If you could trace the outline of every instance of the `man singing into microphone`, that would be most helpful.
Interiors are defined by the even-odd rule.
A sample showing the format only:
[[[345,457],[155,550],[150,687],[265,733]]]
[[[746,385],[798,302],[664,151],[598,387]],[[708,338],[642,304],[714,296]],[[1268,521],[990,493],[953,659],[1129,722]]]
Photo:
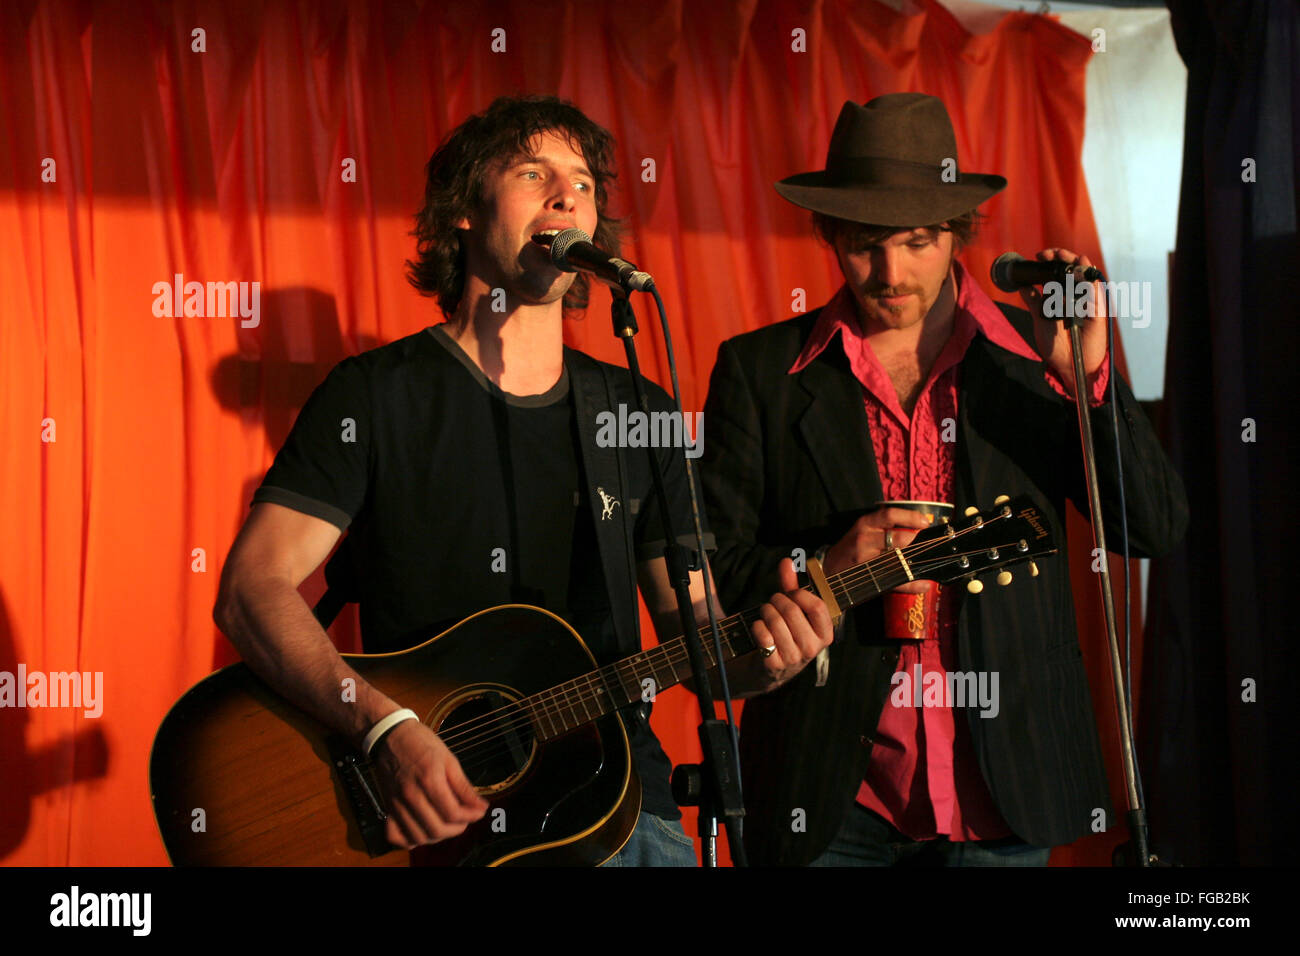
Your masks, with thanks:
[[[575,227],[595,236],[596,245],[615,252],[617,234],[604,212],[613,171],[613,138],[573,106],[551,97],[500,99],[453,131],[428,161],[425,206],[417,215],[418,256],[410,265],[410,280],[423,294],[435,297],[447,321],[340,363],[309,399],[262,485],[224,568],[216,619],[257,673],[277,690],[371,754],[389,805],[388,841],[409,848],[459,835],[488,810],[453,753],[406,705],[369,685],[342,660],[296,590],[347,530],[349,535],[329,569],[329,583],[360,603],[365,651],[386,652],[410,648],[484,608],[513,603],[539,605],[568,620],[603,666],[639,651],[637,581],[662,639],[676,634],[676,601],[665,569],[663,536],[643,450],[598,447],[597,414],[635,403],[627,372],[563,346],[564,309],[586,306],[588,280],[553,266],[544,238]],[[614,865],[694,865],[695,856],[668,787],[668,761],[649,726],[647,704],[624,715],[642,795],[640,819]],[[753,632],[760,647],[797,645],[812,657],[831,639],[829,618],[819,601],[797,588],[787,564],[783,588]],[[683,448],[659,448],[675,524],[683,536],[690,527]],[[699,572],[690,587],[697,615],[705,611]],[[339,687],[348,677],[356,682],[355,702],[341,702]],[[651,402],[659,412],[671,407],[663,390],[651,385]]]
[[[989,508],[998,495],[1029,494],[1061,530],[1067,497],[1087,513],[1067,330],[1043,318],[1037,292],[1024,297],[1033,313],[993,304],[955,257],[974,232],[977,206],[1007,185],[1001,176],[950,172],[957,153],[951,122],[941,101],[921,94],[896,94],[842,107],[822,170],[789,177],[775,186],[782,197],[812,212],[815,231],[835,252],[846,283],[825,307],[722,343],[704,411],[711,434],[700,463],[717,550],[712,562],[724,605],[739,606],[772,589],[771,570],[783,555],[820,553],[828,575],[908,544],[930,518],[883,501],[928,501]],[[841,865],[1043,865],[1051,848],[1114,823],[1075,625],[1067,561],[1063,552],[976,594],[943,586],[919,641],[887,628],[883,601],[854,609],[819,666],[773,676],[770,692],[746,703],[740,744],[747,802],[746,843],[751,863]],[[1130,543],[1136,556],[1154,556],[1175,546],[1188,521],[1183,489],[1126,383],[1115,386]],[[1083,325],[1083,355],[1108,536],[1118,542],[1120,509],[1108,393],[1106,320],[1099,315]],[[997,697],[955,708],[944,694],[901,692],[918,676],[930,689],[954,674],[975,674]],[[1091,265],[1067,249],[1046,249],[1038,259]]]

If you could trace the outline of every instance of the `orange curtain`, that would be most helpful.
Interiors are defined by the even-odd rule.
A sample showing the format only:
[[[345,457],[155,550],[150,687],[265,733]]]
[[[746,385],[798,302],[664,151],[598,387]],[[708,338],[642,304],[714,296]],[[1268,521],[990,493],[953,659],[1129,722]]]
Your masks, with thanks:
[[[147,768],[152,736],[169,706],[191,683],[234,656],[210,620],[220,567],[258,483],[306,396],[338,360],[441,320],[402,278],[428,154],[454,125],[501,93],[550,91],[572,100],[617,135],[620,179],[613,210],[628,222],[627,256],[654,272],[670,313],[687,410],[700,409],[719,341],[791,314],[801,293],[808,309],[828,299],[840,282],[832,258],[813,241],[807,215],[777,198],[770,182],[820,165],[841,103],[910,89],[942,96],[954,119],[963,169],[1006,174],[1011,186],[984,209],[992,219],[965,261],[981,277],[998,252],[1062,245],[1100,256],[1080,161],[1088,42],[1046,17],[1009,12],[992,32],[974,37],[932,1],[904,13],[863,0],[749,0],[716,6],[654,1],[625,19],[625,6],[577,0],[549,3],[192,2],[130,6],[49,0],[0,6],[0,433],[0,511],[8,527],[0,554],[0,670],[103,672],[103,716],[68,708],[0,708],[0,859],[9,864],[164,864],[150,808]],[[259,319],[156,316],[154,285],[181,281],[259,282]],[[686,760],[695,752],[693,699],[676,689],[662,698],[655,720],[672,758]],[[621,364],[599,290],[586,318],[567,324],[568,343]],[[641,359],[652,378],[668,381],[660,337],[642,303]],[[1093,669],[1099,717],[1109,718],[1108,675]],[[354,617],[334,628],[342,649],[357,648]],[[1104,663],[1093,627],[1087,657]]]

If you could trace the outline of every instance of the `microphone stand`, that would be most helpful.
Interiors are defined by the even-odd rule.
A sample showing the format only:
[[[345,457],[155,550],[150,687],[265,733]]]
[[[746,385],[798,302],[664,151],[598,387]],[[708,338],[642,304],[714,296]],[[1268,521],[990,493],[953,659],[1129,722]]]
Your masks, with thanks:
[[[685,786],[699,801],[699,833],[704,842],[703,867],[716,867],[716,839],[719,814],[725,823],[734,865],[745,866],[742,826],[744,811],[741,795],[735,736],[727,722],[717,719],[705,659],[690,599],[687,551],[677,540],[660,464],[653,447],[648,443],[646,449],[663,528],[668,575],[676,596],[680,622],[691,665],[694,688],[702,715],[698,733],[704,758],[696,779]],[[623,342],[638,406],[651,422],[648,397],[638,361],[634,339],[639,329],[625,289],[612,288],[611,315],[614,333]],[[709,617],[713,632],[715,652],[720,660],[721,639],[708,585],[707,556],[700,541],[699,562],[689,569],[704,570]],[[693,472],[688,458],[686,477],[695,528],[702,528]],[[683,438],[686,432],[684,411],[678,406]]]
[[[1137,785],[1136,759],[1131,730],[1130,707],[1120,654],[1112,588],[1108,568],[1106,536],[1098,481],[1094,444],[1083,361],[1080,323],[1073,307],[1069,307],[1063,320],[1069,332],[1074,372],[1074,388],[1090,509],[1094,546],[1101,557],[1100,585],[1109,646],[1111,672],[1121,744],[1121,752],[1128,803],[1126,818],[1133,841],[1138,867],[1149,867],[1157,862],[1150,852],[1147,813]],[[1113,357],[1114,342],[1108,342],[1112,381],[1115,373]]]

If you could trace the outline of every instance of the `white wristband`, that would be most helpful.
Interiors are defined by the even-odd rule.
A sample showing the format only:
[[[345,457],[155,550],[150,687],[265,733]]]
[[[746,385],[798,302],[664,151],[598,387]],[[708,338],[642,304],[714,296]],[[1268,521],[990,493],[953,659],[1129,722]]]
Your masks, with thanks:
[[[368,759],[373,748],[386,733],[398,724],[407,720],[419,720],[418,715],[410,709],[399,709],[378,721],[366,735],[363,741],[362,747],[364,754]]]

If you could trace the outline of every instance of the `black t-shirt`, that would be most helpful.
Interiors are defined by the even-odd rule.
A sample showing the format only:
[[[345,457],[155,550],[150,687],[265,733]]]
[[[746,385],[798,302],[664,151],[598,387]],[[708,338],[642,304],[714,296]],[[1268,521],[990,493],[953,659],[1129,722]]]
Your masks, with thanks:
[[[341,362],[309,398],[253,501],[275,503],[327,520],[349,533],[327,571],[328,580],[360,604],[363,646],[369,654],[412,648],[480,609],[508,603],[537,604],[563,617],[577,630],[602,666],[640,649],[617,637],[606,574],[598,555],[589,495],[596,493],[582,463],[569,366],[552,390],[537,396],[513,396],[496,387],[439,326]],[[669,819],[680,815],[667,787],[668,763],[642,712],[633,709],[626,722],[643,790],[643,808]],[[648,496],[636,514],[634,542],[638,561],[663,554],[656,509]],[[688,529],[682,477],[669,473],[668,481],[679,534]]]

